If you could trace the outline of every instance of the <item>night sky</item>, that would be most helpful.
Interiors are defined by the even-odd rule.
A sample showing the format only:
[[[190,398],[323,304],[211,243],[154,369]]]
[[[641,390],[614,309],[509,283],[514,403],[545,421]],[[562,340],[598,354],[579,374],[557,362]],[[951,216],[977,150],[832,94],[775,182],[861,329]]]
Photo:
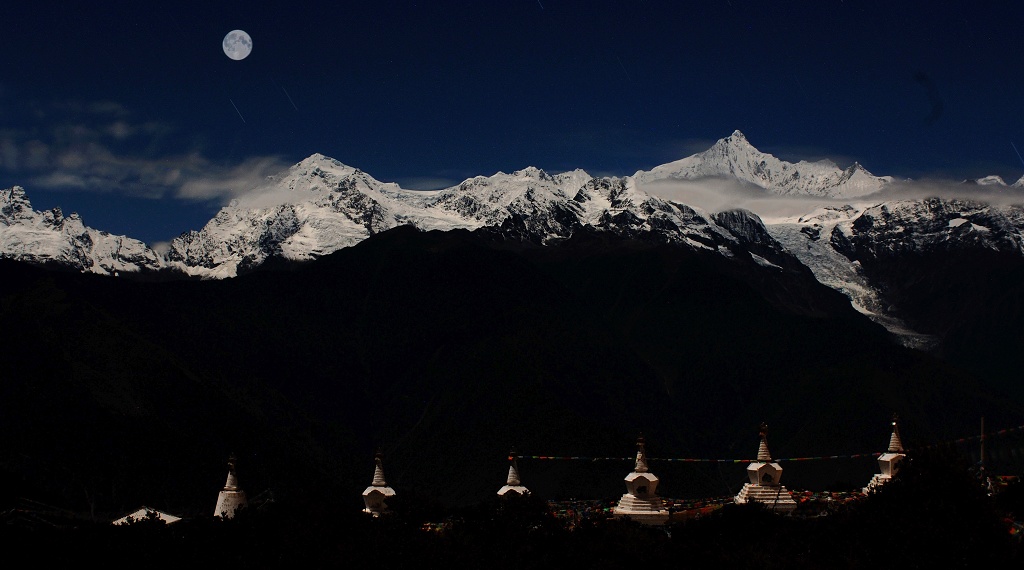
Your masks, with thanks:
[[[960,179],[998,173],[1012,183],[1024,173],[1024,163],[1012,145],[1024,151],[1024,2],[869,2],[826,0],[813,2],[681,1],[443,0],[422,2],[215,2],[193,8],[141,2],[57,3],[34,1],[5,6],[0,19],[0,186],[23,185],[37,210],[57,206],[81,213],[87,225],[153,243],[202,226],[219,206],[266,175],[318,152],[408,188],[440,188],[471,176],[536,166],[555,172],[582,167],[592,174],[624,175],[687,156],[740,128],[757,148],[789,160],[831,158],[844,167],[856,159],[877,175]],[[249,58],[234,62],[221,51],[221,39],[234,28],[248,31],[255,45]]]

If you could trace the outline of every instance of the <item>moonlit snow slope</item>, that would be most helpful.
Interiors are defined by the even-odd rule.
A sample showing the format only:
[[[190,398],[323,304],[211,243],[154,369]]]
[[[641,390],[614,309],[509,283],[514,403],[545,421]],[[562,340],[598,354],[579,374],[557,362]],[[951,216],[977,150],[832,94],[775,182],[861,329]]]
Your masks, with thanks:
[[[570,236],[576,227],[587,225],[618,233],[661,232],[666,240],[708,250],[737,240],[730,231],[696,210],[640,192],[632,178],[595,178],[580,170],[553,175],[532,167],[518,171],[471,178],[452,188],[428,192],[404,190],[392,183],[383,183],[363,172],[322,155],[312,155],[246,196],[221,209],[201,230],[189,232],[171,241],[167,263],[193,275],[217,278],[229,277],[258,265],[274,255],[291,260],[313,259],[352,245],[372,235],[406,223],[423,230],[477,229],[491,226],[512,237],[548,244]]]
[[[254,268],[273,257],[298,261],[318,258],[400,225],[411,225],[422,230],[486,229],[506,238],[553,246],[582,228],[716,252],[731,257],[740,254],[771,270],[782,270],[794,257],[811,270],[819,281],[849,297],[853,306],[915,346],[927,346],[933,340],[908,329],[889,309],[877,284],[862,270],[861,261],[903,254],[983,249],[1024,257],[1024,213],[1012,204],[1024,178],[1010,186],[994,175],[958,185],[967,192],[992,192],[1002,200],[997,204],[951,198],[911,199],[891,177],[875,177],[857,163],[843,170],[830,161],[788,163],[757,149],[738,131],[695,155],[625,177],[593,177],[581,169],[554,175],[533,167],[471,178],[451,188],[429,192],[408,190],[316,153],[222,208],[204,227],[173,239],[163,259],[139,241],[86,228],[76,214],[64,218],[59,209],[35,213],[20,186],[0,192],[0,255],[33,262],[58,263],[84,271],[104,273],[170,268],[204,278],[226,278]]]
[[[752,146],[741,132],[737,130],[730,136],[719,140],[709,149],[686,158],[660,166],[646,172],[640,171],[634,175],[641,184],[659,180],[692,180],[710,177],[724,177],[733,178],[762,188],[773,194],[784,195],[802,195],[841,198],[854,198],[877,192],[893,181],[891,177],[876,177],[857,163],[843,170],[829,160],[813,162],[801,161],[795,164],[781,160]]]
[[[76,212],[66,217],[59,208],[40,212],[33,210],[23,188],[16,186],[5,190],[0,190],[0,257],[38,263],[54,263],[87,272],[103,274],[113,274],[123,271],[133,272],[160,269],[162,262],[155,252],[141,242],[124,236],[113,235],[87,227]]]

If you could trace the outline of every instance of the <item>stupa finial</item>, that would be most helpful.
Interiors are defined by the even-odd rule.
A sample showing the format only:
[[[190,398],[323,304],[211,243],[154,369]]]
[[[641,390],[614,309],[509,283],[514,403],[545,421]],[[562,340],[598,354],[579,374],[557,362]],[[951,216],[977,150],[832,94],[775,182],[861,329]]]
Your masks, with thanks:
[[[238,490],[238,483],[236,469],[238,458],[235,453],[230,453],[227,464],[228,468],[228,472],[226,482],[223,489],[229,491],[234,491]]]
[[[375,467],[374,474],[371,486],[378,487],[386,487],[387,485],[384,475],[382,466],[383,454],[382,450],[378,449],[375,455]]]
[[[759,430],[760,440],[757,455],[757,461],[764,462],[770,462],[772,459],[767,444],[766,440],[768,428],[767,424],[762,422],[760,426],[760,432]]]
[[[230,453],[228,460],[228,472],[226,481],[224,486],[218,495],[217,503],[215,507],[214,516],[217,517],[232,518],[237,510],[245,506],[247,501],[245,492],[239,488],[236,467],[239,458],[235,453]]]
[[[634,470],[626,476],[624,480],[628,491],[622,496],[613,511],[615,517],[628,517],[641,523],[659,525],[664,524],[668,521],[669,515],[662,499],[657,496],[657,487],[660,479],[648,470],[644,438],[641,433],[637,439],[637,452]]]
[[[375,467],[373,479],[370,486],[365,489],[362,494],[365,507],[363,511],[375,517],[379,516],[386,511],[387,505],[383,502],[388,498],[396,496],[395,490],[388,486],[385,480],[382,466],[383,452],[379,447],[374,458]]]
[[[526,495],[530,493],[529,489],[522,485],[517,465],[518,454],[515,448],[511,448],[508,455],[509,469],[506,484],[499,489],[497,494],[503,497],[507,495]]]
[[[756,459],[748,465],[746,471],[749,480],[735,497],[734,502],[738,504],[759,503],[777,512],[788,513],[794,510],[797,505],[788,489],[780,483],[783,469],[777,462],[773,462],[767,444],[767,435],[768,427],[766,423],[762,423],[759,430],[760,440]]]
[[[893,453],[901,453],[905,451],[899,434],[898,423],[898,415],[894,413],[892,420],[893,431],[892,432],[888,448],[888,452]]]
[[[509,486],[517,486],[521,485],[521,482],[518,470],[517,461],[517,453],[513,447],[509,452],[508,458],[509,464],[509,470],[506,485]]]
[[[897,415],[893,413],[892,420],[892,431],[887,451],[879,456],[878,461],[880,473],[875,474],[863,490],[864,493],[868,493],[891,480],[898,472],[906,456],[899,433],[899,419]]]
[[[645,447],[645,440],[642,433],[638,436],[637,443],[637,452],[634,472],[639,473],[645,473],[649,472],[649,468],[647,462]]]

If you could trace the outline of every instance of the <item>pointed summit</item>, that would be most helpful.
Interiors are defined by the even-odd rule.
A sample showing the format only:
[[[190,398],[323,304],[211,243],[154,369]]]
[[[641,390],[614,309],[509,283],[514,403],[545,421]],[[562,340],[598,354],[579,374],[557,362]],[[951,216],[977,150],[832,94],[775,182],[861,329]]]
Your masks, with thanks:
[[[728,137],[721,140],[723,141],[732,142],[737,144],[741,144],[750,145],[750,144],[746,136],[741,131],[737,129]]]
[[[705,178],[722,178],[733,179],[762,188],[770,194],[787,195],[804,195],[837,198],[852,198],[874,193],[892,181],[892,177],[876,177],[858,164],[843,170],[830,160],[790,163],[755,148],[741,131],[735,130],[732,134],[719,140],[708,149],[677,161],[658,166],[649,171],[638,171],[633,177],[638,183],[643,184],[665,180],[699,180]]]
[[[551,180],[551,176],[542,169],[533,166],[529,166],[523,169],[514,171],[511,175],[515,176],[519,176],[533,178],[541,180]]]
[[[11,221],[18,219],[29,219],[33,213],[32,207],[23,187],[19,186],[13,186],[13,187],[0,192],[0,219],[7,218],[11,218]]]

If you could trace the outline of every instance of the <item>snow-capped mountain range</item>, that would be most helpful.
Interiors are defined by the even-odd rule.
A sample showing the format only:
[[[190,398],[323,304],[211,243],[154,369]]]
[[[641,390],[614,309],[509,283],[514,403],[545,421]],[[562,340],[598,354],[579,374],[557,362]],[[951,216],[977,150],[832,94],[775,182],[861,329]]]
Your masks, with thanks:
[[[159,269],[165,263],[156,253],[142,242],[128,237],[114,235],[86,227],[77,212],[65,217],[60,208],[39,212],[33,210],[23,188],[15,187],[0,191],[0,258],[12,258],[40,264],[55,264],[89,272],[104,274],[114,274],[124,271],[130,272]]]
[[[456,186],[438,191],[410,191],[319,154],[310,156],[219,211],[203,228],[177,236],[162,257],[140,241],[87,228],[76,214],[65,217],[59,209],[42,212],[33,211],[21,187],[0,191],[0,257],[61,264],[83,271],[107,273],[169,269],[204,278],[227,278],[258,266],[271,257],[307,261],[353,245],[377,233],[408,223],[422,230],[489,229],[508,238],[550,245],[570,237],[581,226],[625,236],[638,236],[733,256],[748,256],[763,266],[780,269],[796,259],[809,268],[820,282],[846,294],[856,308],[915,343],[925,342],[887,313],[878,288],[864,274],[858,257],[886,252],[943,248],[982,248],[1024,256],[1024,210],[1016,206],[999,206],[949,199],[893,200],[878,193],[893,186],[893,177],[873,175],[857,163],[844,169],[829,161],[790,163],[758,150],[738,131],[695,155],[625,177],[594,177],[581,170],[552,175],[534,167],[468,179]],[[732,179],[770,199],[803,198],[800,215],[764,216],[733,207],[708,210],[681,200],[659,197],[656,185],[682,181],[692,184],[708,179]],[[975,184],[1008,187],[999,177],[985,177]],[[1024,188],[1024,177],[1012,186]]]
[[[751,145],[743,134],[737,130],[728,137],[719,140],[709,149],[686,158],[656,167],[650,171],[636,173],[633,177],[642,183],[664,180],[692,180],[710,177],[729,177],[760,187],[773,194],[786,195],[801,195],[838,198],[854,198],[878,192],[893,180],[890,176],[876,177],[856,162],[843,170],[830,160],[790,163],[760,151]]]

